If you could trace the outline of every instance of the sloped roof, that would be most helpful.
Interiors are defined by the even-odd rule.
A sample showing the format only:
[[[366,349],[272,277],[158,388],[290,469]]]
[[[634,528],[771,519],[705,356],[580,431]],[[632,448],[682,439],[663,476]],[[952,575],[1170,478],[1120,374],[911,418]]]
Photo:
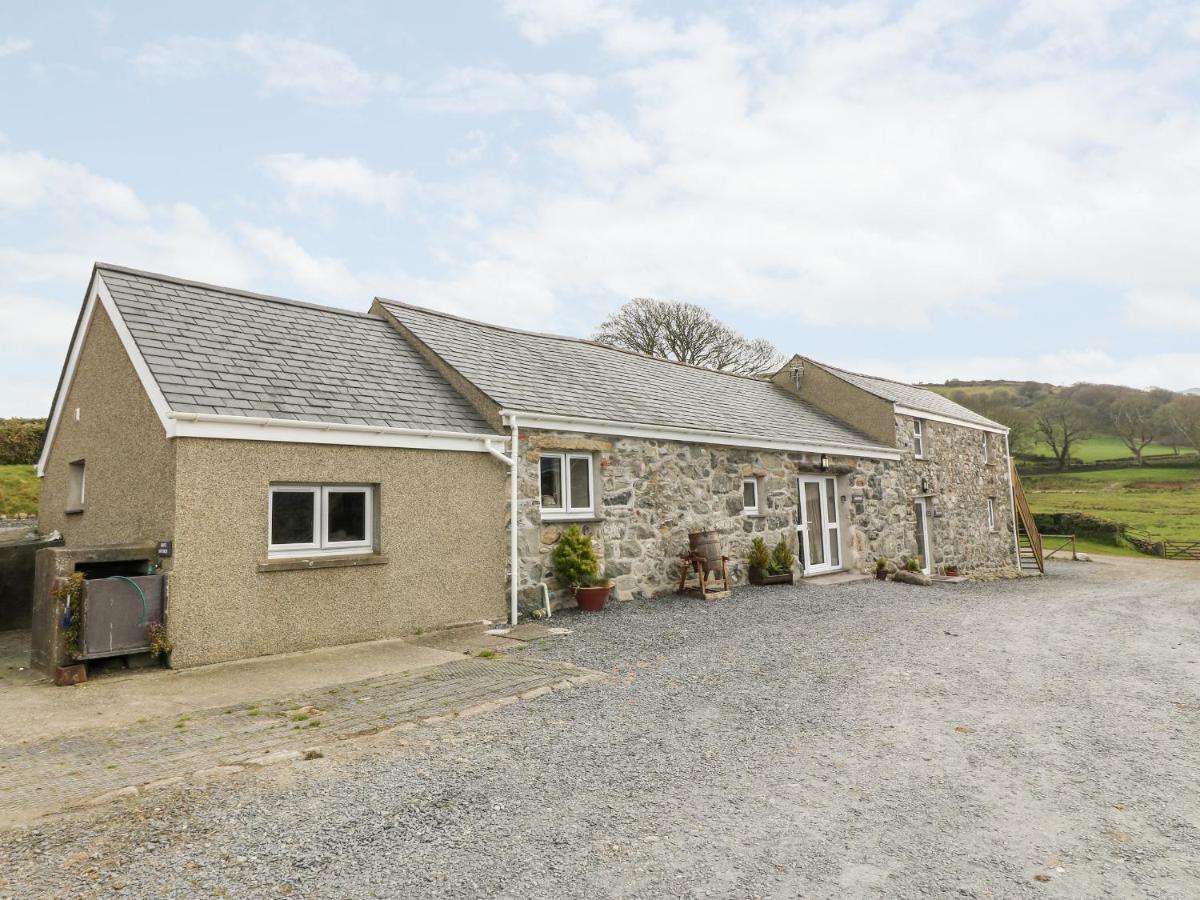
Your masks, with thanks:
[[[866,436],[767,380],[708,370],[616,349],[585,340],[502,328],[379,298],[380,305],[422,342],[499,405],[510,410],[713,432],[772,440],[872,450],[884,449]]]
[[[96,268],[172,411],[482,434],[494,433],[474,408],[381,317],[203,284],[99,263]]]
[[[840,369],[814,360],[818,365],[848,382],[881,398],[906,407],[979,425],[1004,430],[1005,427],[933,391],[908,384]]]

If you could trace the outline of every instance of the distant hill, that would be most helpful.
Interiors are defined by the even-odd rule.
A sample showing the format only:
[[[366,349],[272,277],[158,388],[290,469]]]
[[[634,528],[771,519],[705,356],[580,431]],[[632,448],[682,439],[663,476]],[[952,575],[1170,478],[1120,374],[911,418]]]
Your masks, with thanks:
[[[1200,387],[1196,387],[1198,388],[1193,388],[1182,391],[1182,393],[1192,395],[1200,395]]]

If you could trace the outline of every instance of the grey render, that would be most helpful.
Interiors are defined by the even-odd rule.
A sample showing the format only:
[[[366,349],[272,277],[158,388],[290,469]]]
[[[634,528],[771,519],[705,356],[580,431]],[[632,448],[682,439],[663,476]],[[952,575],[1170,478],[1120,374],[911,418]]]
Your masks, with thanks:
[[[944,416],[991,428],[1003,429],[1003,426],[933,391],[891,380],[852,372],[812,360],[809,361],[867,392],[896,404],[932,414]]]

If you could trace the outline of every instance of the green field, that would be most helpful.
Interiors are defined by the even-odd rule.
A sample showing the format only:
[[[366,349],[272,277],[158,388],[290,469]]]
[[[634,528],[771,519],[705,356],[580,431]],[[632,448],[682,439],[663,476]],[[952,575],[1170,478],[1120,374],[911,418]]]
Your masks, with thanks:
[[[1023,481],[1032,510],[1036,513],[1081,512],[1112,521],[1122,522],[1159,540],[1200,540],[1200,466],[1184,468],[1150,468],[1138,467],[1093,471],[1072,471],[1067,473],[1024,477]],[[1088,546],[1100,552],[1100,545]]]
[[[1099,436],[1080,441],[1072,447],[1071,455],[1074,460],[1088,463],[1103,459],[1117,459],[1134,458],[1128,447],[1117,438],[1112,436]],[[1143,452],[1143,456],[1174,456],[1174,448],[1151,443]],[[1025,449],[1030,453],[1053,460],[1053,455],[1049,447],[1045,443],[1039,442]]]
[[[37,514],[39,484],[33,465],[0,465],[0,517],[8,517]]]

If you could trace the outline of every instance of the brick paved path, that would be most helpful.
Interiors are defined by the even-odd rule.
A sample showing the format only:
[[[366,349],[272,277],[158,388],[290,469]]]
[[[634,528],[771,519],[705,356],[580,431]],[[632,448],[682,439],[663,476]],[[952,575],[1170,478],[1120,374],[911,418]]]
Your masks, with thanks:
[[[300,750],[373,733],[408,722],[449,715],[493,701],[572,680],[596,678],[595,673],[566,664],[546,660],[502,658],[469,658],[412,672],[347,683],[293,697],[198,711],[178,718],[156,719],[118,729],[106,728],[53,737],[40,742],[0,749],[0,820],[21,812],[26,816],[77,805],[104,794],[225,765],[239,765],[270,753]]]

